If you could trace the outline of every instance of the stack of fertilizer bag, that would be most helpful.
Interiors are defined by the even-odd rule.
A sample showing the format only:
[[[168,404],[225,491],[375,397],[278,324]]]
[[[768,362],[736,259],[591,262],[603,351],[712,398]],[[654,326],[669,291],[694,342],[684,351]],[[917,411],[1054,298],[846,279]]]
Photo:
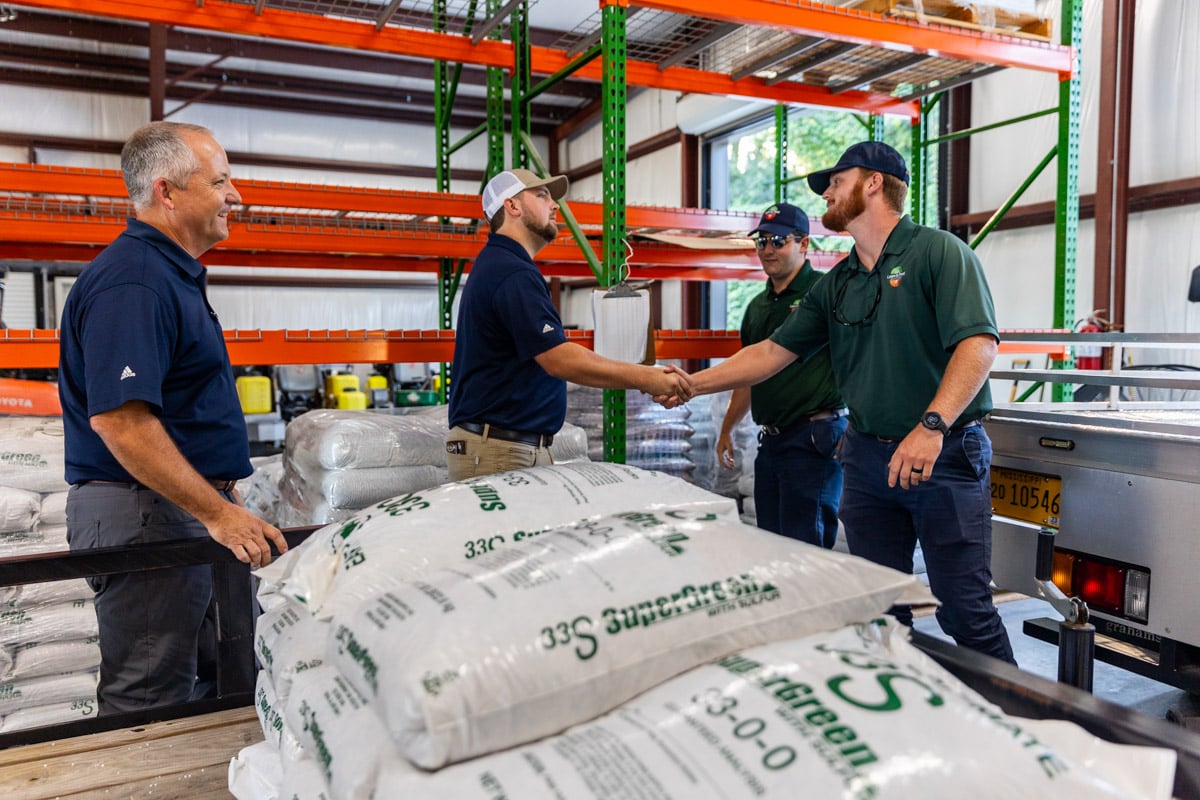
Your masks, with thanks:
[[[237,488],[243,505],[254,514],[274,525],[279,525],[280,508],[282,503],[281,490],[284,467],[282,455],[250,458],[255,471],[248,477],[238,481]]]
[[[643,468],[691,480],[695,465],[691,458],[693,429],[689,423],[690,411],[687,406],[665,409],[654,403],[650,397],[638,391],[626,391],[626,463]],[[604,445],[603,432],[603,389],[568,384],[568,406],[566,420],[586,430],[589,445],[588,454],[593,461],[603,460]]]
[[[448,427],[446,406],[434,406],[410,414],[394,415],[367,411],[315,410],[295,418],[287,425],[281,489],[280,524],[285,527],[319,524],[345,520],[358,511],[387,498],[440,485],[447,481],[445,444]],[[586,440],[583,431],[566,427],[556,438],[550,453],[558,463],[586,458]]]
[[[928,591],[912,576],[751,528],[736,521],[732,502],[670,477],[620,465],[595,463],[516,471],[398,498],[321,532],[260,574],[267,608],[255,634],[262,663],[257,704],[266,740],[241,752],[230,765],[230,789],[238,798],[572,798],[931,797],[998,796],[1168,797],[1172,781],[1173,753],[1112,748],[1074,728],[1009,719],[907,644],[904,632],[874,621],[893,603],[933,603]]]
[[[0,588],[0,732],[73,720],[95,714],[96,676],[100,661],[97,623],[90,589],[83,579]],[[68,549],[66,534],[66,500],[68,487],[64,478],[64,441],[61,417],[0,416],[0,559]]]

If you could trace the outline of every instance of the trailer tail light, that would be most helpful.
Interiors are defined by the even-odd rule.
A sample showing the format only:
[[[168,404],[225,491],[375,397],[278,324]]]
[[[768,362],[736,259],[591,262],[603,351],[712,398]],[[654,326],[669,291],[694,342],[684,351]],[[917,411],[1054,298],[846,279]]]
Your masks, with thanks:
[[[1104,610],[1116,613],[1122,613],[1125,582],[1125,570],[1117,566],[1094,561],[1084,558],[1076,558],[1073,587],[1080,598],[1089,605],[1099,610]]]
[[[1064,593],[1078,597],[1094,609],[1111,613],[1143,623],[1148,622],[1150,572],[1144,568],[1102,560],[1083,554],[1055,549],[1051,579]]]
[[[1070,595],[1075,594],[1072,585],[1075,556],[1064,551],[1056,550],[1053,555],[1052,572],[1052,582],[1064,593]]]

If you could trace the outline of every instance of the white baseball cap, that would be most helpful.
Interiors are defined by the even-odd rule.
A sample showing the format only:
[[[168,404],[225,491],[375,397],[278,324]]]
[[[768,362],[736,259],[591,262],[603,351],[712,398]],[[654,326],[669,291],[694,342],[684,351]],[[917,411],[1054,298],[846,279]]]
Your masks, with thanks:
[[[559,200],[566,194],[569,185],[568,178],[563,175],[540,178],[534,173],[525,169],[514,169],[500,172],[488,182],[483,191],[482,202],[485,218],[490,220],[502,206],[505,200],[525,190],[545,186],[549,189],[552,199]]]

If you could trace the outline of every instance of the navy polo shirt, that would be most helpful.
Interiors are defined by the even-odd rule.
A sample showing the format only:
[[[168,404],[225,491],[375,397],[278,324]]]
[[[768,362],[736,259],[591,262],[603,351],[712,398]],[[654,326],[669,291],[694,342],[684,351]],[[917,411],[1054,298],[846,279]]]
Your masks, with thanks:
[[[562,324],[544,279],[526,250],[516,241],[501,234],[491,234],[475,261],[463,291],[459,309],[449,399],[449,425],[453,427],[463,422],[487,423],[502,428],[552,436],[563,426],[566,410],[566,383],[543,370],[534,357],[567,341]]]
[[[134,481],[91,428],[88,418],[138,400],[148,403],[188,462],[205,478],[236,479],[251,474],[247,433],[220,324],[206,297],[206,268],[153,226],[130,219],[124,232],[80,273],[65,302],[61,326],[59,389],[64,419],[67,481],[73,484],[89,480]]]

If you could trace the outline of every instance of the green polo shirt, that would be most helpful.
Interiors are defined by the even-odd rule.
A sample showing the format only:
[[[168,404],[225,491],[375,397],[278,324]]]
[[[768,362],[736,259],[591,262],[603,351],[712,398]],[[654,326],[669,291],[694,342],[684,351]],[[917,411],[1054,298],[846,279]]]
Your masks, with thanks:
[[[873,272],[862,267],[854,250],[805,296],[797,309],[770,338],[803,358],[828,344],[837,381],[856,430],[893,439],[905,436],[917,425],[937,390],[956,343],[973,335],[988,334],[999,339],[993,303],[980,262],[972,250],[947,232],[919,226],[905,215],[891,234]],[[953,425],[979,419],[993,407],[987,382]]]
[[[796,423],[818,411],[841,408],[843,404],[834,377],[828,347],[821,349],[810,358],[794,362],[775,375],[751,388],[751,411],[756,424],[786,427]],[[750,301],[746,308],[741,328],[741,340],[744,347],[768,338],[789,317],[805,295],[824,276],[814,270],[807,260],[782,292],[776,294],[769,279],[765,290]]]

